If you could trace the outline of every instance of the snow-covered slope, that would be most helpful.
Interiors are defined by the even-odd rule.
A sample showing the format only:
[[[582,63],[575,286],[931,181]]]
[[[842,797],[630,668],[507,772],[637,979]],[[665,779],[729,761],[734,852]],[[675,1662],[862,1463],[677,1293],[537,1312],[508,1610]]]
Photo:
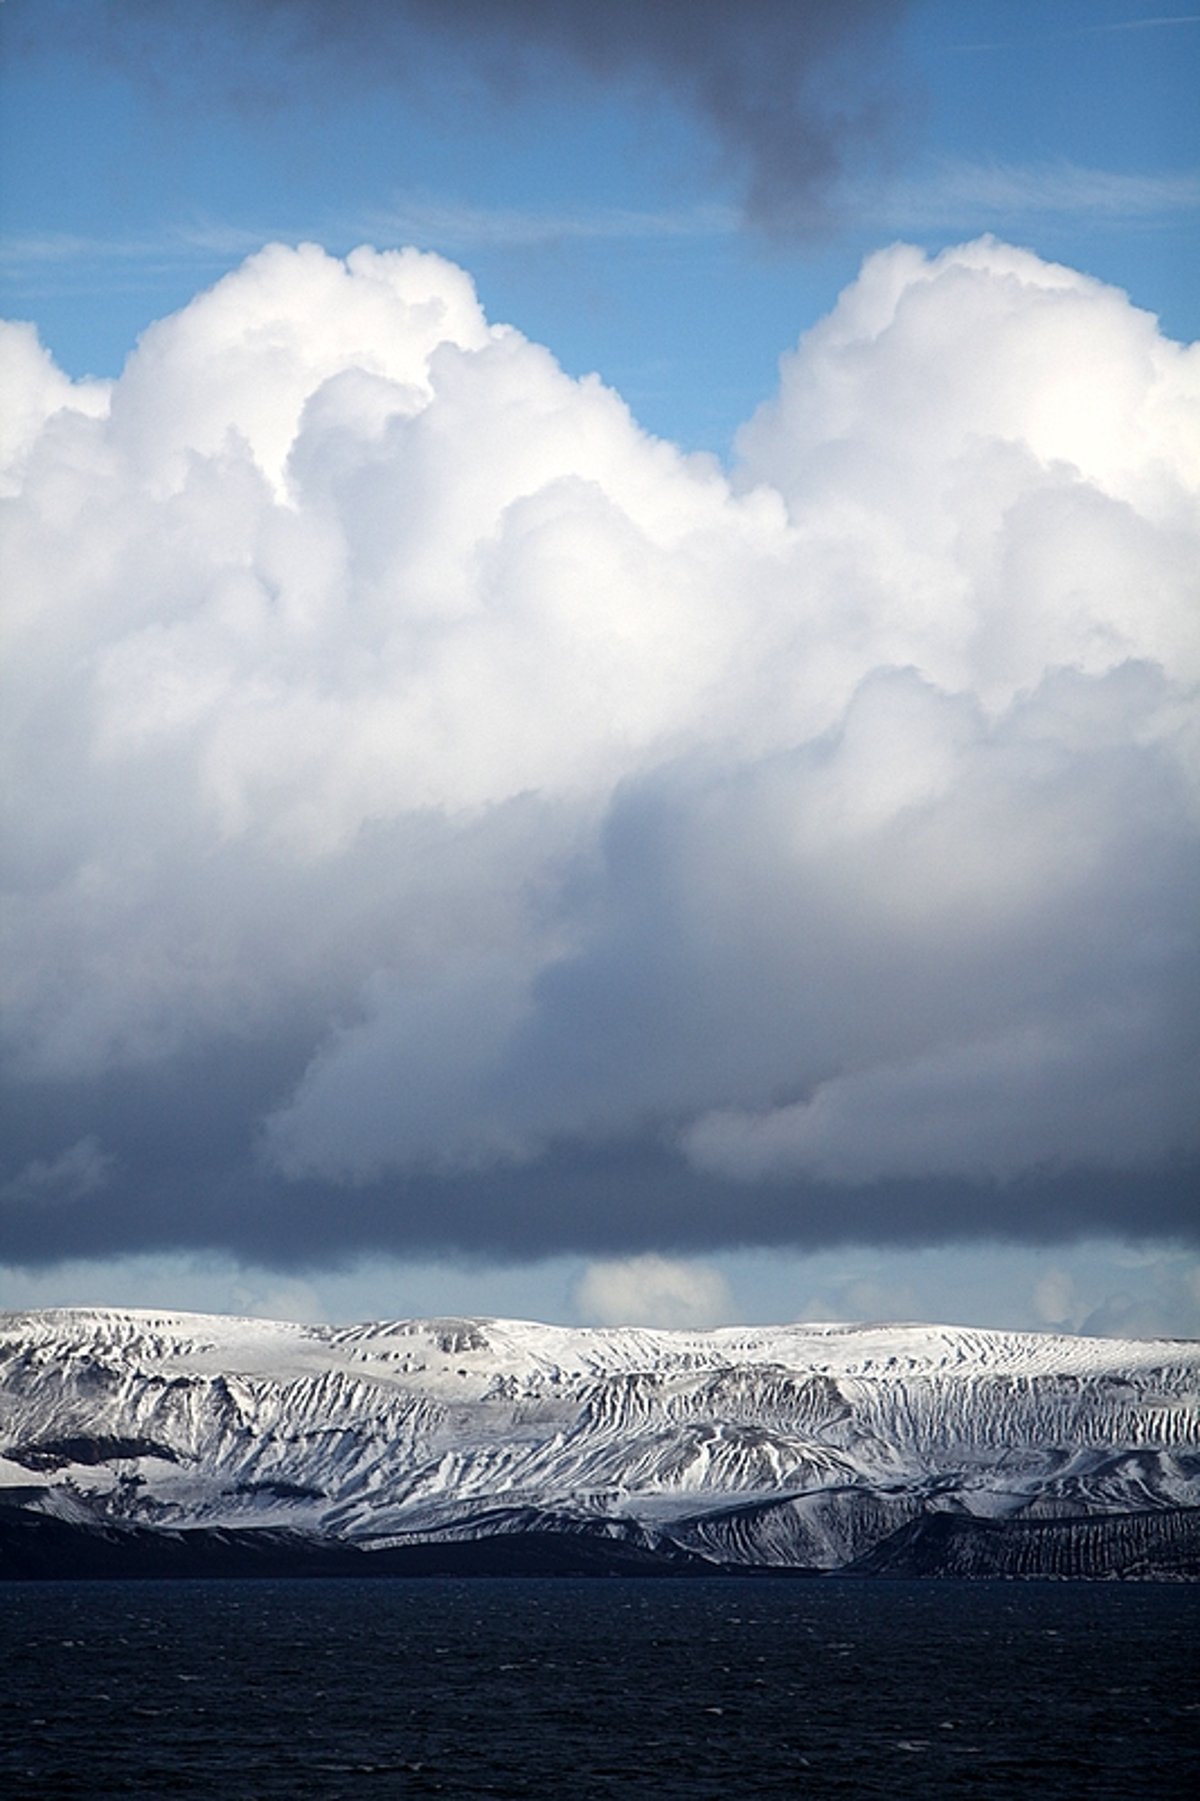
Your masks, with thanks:
[[[65,1520],[123,1522],[156,1528],[285,1527],[370,1547],[543,1530],[607,1534],[722,1564],[841,1568],[936,1512],[1027,1525],[1200,1507],[1200,1343],[1118,1341],[927,1326],[812,1325],[691,1332],[574,1329],[491,1319],[404,1321],[331,1328],[198,1315],[108,1310],[62,1310],[0,1316],[0,1479],[11,1503]]]

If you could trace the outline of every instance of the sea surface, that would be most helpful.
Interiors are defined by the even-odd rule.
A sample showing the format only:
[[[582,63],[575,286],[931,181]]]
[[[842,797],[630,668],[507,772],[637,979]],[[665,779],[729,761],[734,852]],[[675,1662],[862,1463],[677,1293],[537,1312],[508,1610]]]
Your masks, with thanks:
[[[118,1796],[219,1798],[534,1797],[547,1801],[642,1797],[754,1801],[777,1797],[1037,1797],[1042,1801],[1188,1797],[1200,1792],[1200,1690],[1196,1681],[1200,1592],[1180,1586],[741,1579],[497,1579],[0,1583],[0,1793],[9,1801]]]

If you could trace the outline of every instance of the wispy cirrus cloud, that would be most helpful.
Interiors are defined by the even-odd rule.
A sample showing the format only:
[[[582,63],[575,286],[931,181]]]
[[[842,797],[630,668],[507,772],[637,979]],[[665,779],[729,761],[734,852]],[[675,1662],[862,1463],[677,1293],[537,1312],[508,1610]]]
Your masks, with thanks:
[[[1159,15],[1073,26],[1050,31],[1028,33],[1014,37],[967,42],[947,46],[951,50],[968,52],[1012,49],[1031,45],[1085,40],[1091,38],[1200,25],[1200,13],[1180,15]]]
[[[1142,17],[1077,28],[1077,35],[1103,35],[1125,32],[1200,24],[1200,12],[1192,14]]]
[[[531,247],[570,241],[688,239],[724,236],[736,230],[740,219],[734,207],[715,205],[698,206],[671,211],[650,211],[617,207],[560,212],[515,208],[489,208],[451,201],[400,196],[391,208],[364,221],[368,234],[450,249],[481,247]]]
[[[456,198],[401,193],[387,207],[345,218],[286,225],[269,221],[246,224],[214,217],[166,223],[158,230],[118,236],[57,232],[11,233],[0,238],[0,275],[14,297],[47,292],[47,285],[80,276],[121,280],[190,267],[202,271],[238,261],[268,241],[293,245],[317,240],[344,250],[361,241],[408,243],[453,254],[471,250],[538,248],[570,243],[692,241],[730,236],[739,229],[739,213],[731,205],[711,204],[662,210],[615,207],[550,210],[533,207],[487,207]],[[910,176],[847,189],[847,215],[873,227],[908,233],[1018,229],[1023,223],[1055,218],[1081,218],[1133,227],[1163,222],[1200,208],[1200,171],[1124,172],[1064,162],[1019,164],[945,158]]]
[[[298,242],[313,235],[259,230],[222,221],[206,221],[187,224],[167,223],[156,229],[134,234],[111,235],[53,231],[10,232],[0,236],[0,280],[5,290],[5,312],[45,296],[75,291],[84,281],[92,292],[140,291],[152,287],[160,279],[192,271],[196,280],[212,277],[268,241]]]
[[[738,215],[732,207],[709,205],[666,211],[612,208],[553,211],[515,207],[489,208],[454,199],[400,195],[391,206],[357,216],[282,227],[267,221],[252,226],[218,218],[166,223],[156,230],[117,236],[56,231],[0,235],[0,277],[14,299],[44,292],[76,277],[128,282],[138,270],[142,276],[194,268],[200,273],[239,261],[270,241],[294,246],[314,240],[346,249],[361,241],[405,243],[452,252],[483,248],[520,249],[568,243],[691,240],[727,236],[738,229]]]
[[[894,230],[914,231],[998,228],[1011,230],[1023,221],[1068,217],[1128,225],[1149,224],[1200,208],[1200,170],[1131,173],[1062,162],[1020,164],[948,159],[938,161],[922,173],[875,187],[861,196],[861,210],[875,222]]]

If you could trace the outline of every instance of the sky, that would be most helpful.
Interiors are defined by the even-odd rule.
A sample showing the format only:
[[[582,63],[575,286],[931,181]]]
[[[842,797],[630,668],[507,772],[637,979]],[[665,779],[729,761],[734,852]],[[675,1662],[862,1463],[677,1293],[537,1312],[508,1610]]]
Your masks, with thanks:
[[[0,1306],[108,1303],[334,1318],[473,1312],[599,1323],[908,1318],[1139,1335],[1200,1333],[1199,857],[1200,299],[1199,15],[1108,2],[766,0],[588,5],[579,0],[6,1],[0,8],[0,494],[4,511],[4,1145],[0,1168]]]

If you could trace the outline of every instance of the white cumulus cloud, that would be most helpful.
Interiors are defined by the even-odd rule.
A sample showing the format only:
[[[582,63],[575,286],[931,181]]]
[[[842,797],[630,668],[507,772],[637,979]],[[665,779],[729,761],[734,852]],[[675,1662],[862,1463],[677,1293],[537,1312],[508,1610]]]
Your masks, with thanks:
[[[249,1128],[225,1155],[259,1182],[384,1185],[370,1227],[400,1243],[435,1226],[405,1211],[410,1177],[503,1170],[639,1142],[729,1184],[728,1239],[753,1238],[755,1183],[954,1179],[986,1189],[1053,1170],[1168,1171],[1196,1149],[1195,917],[1200,776],[1200,351],[1172,343],[1116,289],[986,239],[932,258],[900,245],[871,258],[833,312],[783,360],[779,391],[744,428],[733,473],[648,436],[598,378],[569,379],[547,350],[486,319],[463,270],[420,253],[267,248],[145,336],[112,388],[68,383],[24,327],[6,327],[5,584],[10,601],[3,723],[10,800],[4,1045],[10,1079],[36,1090],[48,1134],[14,1168],[95,1135],[138,1195],[138,1132],[111,1085],[154,1081],[156,1169],[178,1145],[226,1143],[194,1070],[237,1055]],[[528,1226],[528,1241],[561,1249],[569,1199]],[[586,1230],[600,1247],[618,1230],[591,1201]],[[655,1242],[652,1214],[619,1227]]]
[[[729,1321],[733,1302],[722,1274],[715,1269],[693,1261],[675,1260],[651,1253],[625,1259],[594,1262],[587,1267],[576,1286],[576,1308],[587,1323],[610,1326],[637,1325],[665,1328],[709,1328]]]

